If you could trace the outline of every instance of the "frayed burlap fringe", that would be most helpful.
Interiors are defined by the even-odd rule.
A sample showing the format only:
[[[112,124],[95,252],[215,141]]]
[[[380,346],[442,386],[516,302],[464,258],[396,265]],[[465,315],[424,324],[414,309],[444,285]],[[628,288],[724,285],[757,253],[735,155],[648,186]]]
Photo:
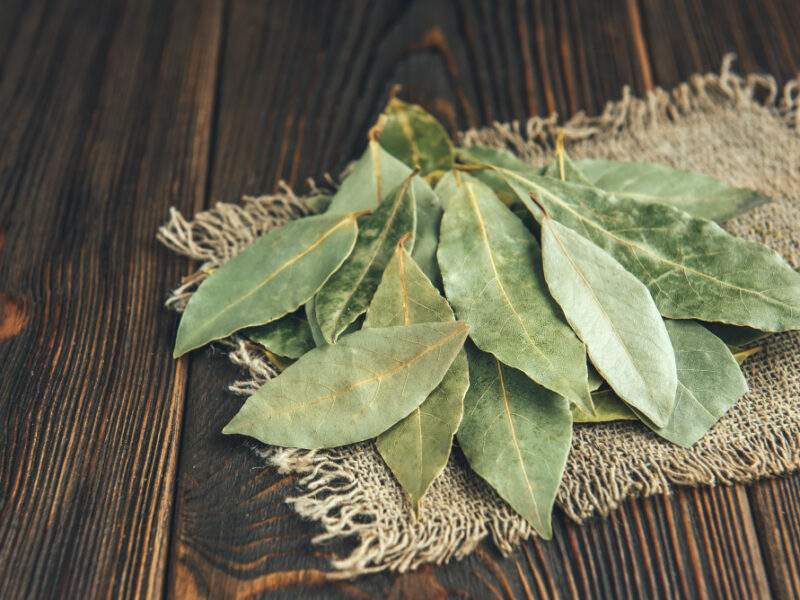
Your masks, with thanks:
[[[735,185],[759,189],[775,200],[725,225],[732,233],[773,246],[795,267],[800,266],[800,167],[797,129],[800,124],[800,80],[792,81],[781,90],[772,77],[762,75],[738,76],[730,71],[732,57],[725,57],[720,74],[696,75],[670,92],[658,89],[639,100],[626,88],[620,101],[608,104],[600,117],[577,115],[562,125],[571,156],[648,161],[704,172]],[[787,472],[800,466],[800,334],[773,335],[763,343],[764,350],[744,366],[751,391],[691,450],[671,445],[634,421],[575,426],[571,452],[556,503],[575,521],[608,513],[629,497],[669,492],[672,485],[729,484]],[[288,500],[299,514],[320,522],[324,530],[317,541],[356,535],[359,543],[353,552],[332,562],[342,577],[387,569],[405,571],[426,563],[442,563],[468,554],[487,536],[505,553],[533,532],[481,479],[470,472],[457,447],[448,465],[422,502],[420,520],[415,523],[405,497],[370,442],[337,449],[320,451],[260,447],[256,451],[282,471],[299,474],[299,495]],[[243,205],[220,204],[188,221],[174,210],[157,235],[168,247],[203,263],[197,272],[183,281],[166,303],[180,312],[203,277],[267,230],[308,213],[301,199],[285,186],[276,195],[245,199]],[[547,162],[558,124],[555,116],[469,131],[459,136],[462,144],[482,144],[509,149],[535,166]],[[231,390],[248,395],[276,373],[263,353],[237,336],[225,341],[231,360],[245,369],[245,379],[232,383]]]

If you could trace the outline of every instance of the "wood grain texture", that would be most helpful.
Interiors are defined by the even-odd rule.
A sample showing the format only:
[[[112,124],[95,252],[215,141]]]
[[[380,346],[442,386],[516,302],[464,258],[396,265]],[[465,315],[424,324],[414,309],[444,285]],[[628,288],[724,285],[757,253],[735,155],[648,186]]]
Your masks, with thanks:
[[[723,2],[680,4],[678,15],[667,2],[578,3],[473,2],[351,3],[348,11],[331,10],[327,3],[314,3],[315,11],[305,12],[303,4],[271,6],[242,0],[230,4],[220,90],[216,148],[211,172],[210,201],[235,201],[238,195],[274,189],[282,177],[298,189],[304,177],[337,172],[361,151],[367,129],[381,109],[393,82],[402,83],[404,96],[431,109],[451,131],[496,120],[523,119],[529,114],[596,112],[628,82],[638,94],[653,85],[674,86],[693,72],[716,69],[724,53],[754,39],[755,32],[718,28],[713,21],[724,16],[726,27],[734,27]],[[251,452],[218,435],[219,425],[235,413],[242,400],[221,393],[226,376],[208,372],[209,354],[196,357],[189,391],[169,589],[169,596],[265,597],[274,592],[282,597],[505,598],[601,597],[606,598],[765,598],[771,592],[747,497],[742,487],[681,491],[673,497],[627,502],[612,516],[580,528],[557,514],[553,543],[530,541],[505,559],[489,543],[462,562],[399,576],[384,574],[362,577],[347,585],[327,581],[325,557],[348,552],[348,543],[311,544],[320,527],[296,517],[280,500],[292,495],[294,482],[266,467]],[[784,78],[792,75],[797,53],[776,61],[773,71]]]
[[[154,232],[172,202],[188,212],[200,207],[205,189],[220,23],[216,2],[104,2],[21,2],[14,29],[0,43],[3,52],[0,81],[0,193],[2,333],[0,355],[0,598],[157,596],[163,591],[188,361],[174,363],[167,354],[176,324],[161,306],[164,293],[189,266],[153,246]]]
[[[170,359],[177,319],[162,308],[162,298],[190,266],[155,245],[154,233],[172,203],[187,215],[209,204],[273,190],[283,178],[301,192],[306,178],[337,172],[362,151],[366,134],[396,82],[403,85],[402,97],[430,108],[450,131],[541,114],[597,113],[628,84],[634,93],[676,85],[693,73],[717,69],[725,52],[736,51],[741,71],[770,71],[783,82],[800,69],[800,5],[794,0],[566,0],[266,1],[258,0],[6,0],[0,8],[0,371],[0,597],[419,598],[785,598],[800,595],[800,476],[753,485],[678,491],[674,496],[627,501],[612,516],[578,527],[557,513],[553,542],[528,541],[506,558],[488,543],[460,562],[401,575],[383,573],[345,582],[330,580],[327,558],[350,550],[351,542],[311,543],[321,528],[295,515],[284,500],[296,490],[294,479],[265,466],[250,449],[218,432],[243,402],[223,390],[237,372],[218,350],[202,350],[176,363]]]

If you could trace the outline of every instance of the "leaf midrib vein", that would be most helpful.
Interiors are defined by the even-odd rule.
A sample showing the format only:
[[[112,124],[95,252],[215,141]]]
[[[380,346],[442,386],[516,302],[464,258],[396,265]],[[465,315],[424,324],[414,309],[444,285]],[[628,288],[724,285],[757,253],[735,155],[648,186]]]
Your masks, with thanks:
[[[530,482],[517,438],[514,424],[508,400],[507,390],[505,384],[502,370],[502,366],[499,360],[495,359],[496,366],[498,370],[499,382],[502,393],[504,404],[504,409],[507,417],[512,438],[512,444],[517,455],[520,466],[536,516],[537,521],[539,520],[538,515],[538,505]]]
[[[428,353],[442,346],[448,341],[463,332],[468,326],[464,325],[432,345],[426,346],[425,350],[412,358],[399,364],[398,366],[384,373],[373,376],[359,381],[349,385],[336,392],[310,402],[290,407],[286,409],[272,412],[262,416],[258,419],[252,419],[250,423],[274,417],[281,414],[291,413],[314,406],[342,395],[362,385],[375,381],[380,381],[393,375],[405,369]]]
[[[317,240],[305,250],[288,260],[249,292],[225,307],[205,323],[206,327],[234,307],[248,298],[262,288],[284,270],[317,248],[326,239],[342,226],[352,221],[352,215],[347,215],[347,217],[342,219],[333,227],[327,231]]]
[[[407,179],[405,184],[401,191],[383,230],[377,239],[377,243],[372,254],[364,267],[355,283],[351,288],[344,302],[342,303],[334,321],[334,333],[339,328],[341,319],[354,294],[359,288],[364,279],[374,263],[376,257],[382,248],[389,231],[393,223],[398,211],[404,200],[404,197],[409,185],[409,179]]]
[[[530,180],[520,176],[508,170],[502,169],[504,172],[508,173],[549,196],[551,198],[581,221],[584,222],[623,245],[634,248],[684,272],[690,272],[698,276],[732,289],[761,297],[765,302],[773,304],[789,309],[793,315],[796,308],[792,306],[765,295],[758,291],[745,288],[727,282],[684,265],[669,260],[635,243],[616,236],[599,224],[584,217],[556,195],[545,188],[536,184]]]
[[[471,203],[479,224],[493,274],[505,302],[516,318],[529,341],[531,347],[555,370],[555,366],[546,354],[535,344],[524,323],[521,317],[515,309],[506,291],[495,264],[491,245],[489,241],[484,221],[476,200],[471,183],[466,186]]]
[[[652,390],[638,364],[634,359],[627,345],[620,335],[618,330],[604,306],[595,293],[593,288],[586,278],[582,271],[575,262],[574,262],[549,222],[551,218],[543,213],[543,224],[547,222],[548,228],[552,235],[554,240],[557,242],[565,257],[570,263],[583,282],[608,322],[613,332],[629,359],[631,363],[639,374],[642,381],[652,396]]]

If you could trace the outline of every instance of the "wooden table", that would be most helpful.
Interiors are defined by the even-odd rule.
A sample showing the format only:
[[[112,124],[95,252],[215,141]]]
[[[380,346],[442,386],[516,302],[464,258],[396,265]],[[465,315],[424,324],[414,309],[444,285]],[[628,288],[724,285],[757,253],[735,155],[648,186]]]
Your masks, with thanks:
[[[281,178],[300,191],[306,178],[336,172],[359,153],[393,83],[402,83],[404,97],[430,108],[451,131],[536,114],[596,113],[628,83],[638,95],[655,86],[673,86],[694,72],[717,69],[726,51],[736,51],[741,72],[769,71],[785,82],[800,70],[800,3],[795,0],[594,0],[500,1],[100,0],[4,0],[0,5],[0,598],[176,597],[431,598],[581,597],[788,598],[800,594],[800,476],[742,486],[680,490],[672,496],[626,502],[613,516],[579,527],[557,514],[553,542],[530,541],[505,559],[489,543],[461,562],[402,575],[382,574],[342,583],[326,580],[327,557],[347,550],[349,544],[312,545],[318,526],[300,519],[281,501],[294,491],[294,480],[265,467],[238,441],[219,434],[243,400],[224,391],[236,370],[213,348],[174,362],[170,355],[178,318],[162,306],[169,289],[193,268],[155,243],[154,233],[172,204],[188,215],[217,202],[274,190]]]

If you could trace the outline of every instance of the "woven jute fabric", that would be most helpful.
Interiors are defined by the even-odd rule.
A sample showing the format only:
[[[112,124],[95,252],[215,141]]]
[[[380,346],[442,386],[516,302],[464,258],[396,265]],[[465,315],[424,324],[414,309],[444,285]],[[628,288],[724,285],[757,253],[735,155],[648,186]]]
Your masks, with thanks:
[[[599,117],[579,114],[562,124],[570,156],[653,162],[703,172],[735,185],[758,189],[775,201],[726,224],[731,233],[772,246],[796,268],[800,265],[800,138],[797,130],[800,123],[799,79],[780,89],[773,78],[759,74],[742,77],[730,71],[731,57],[726,57],[719,74],[696,75],[671,91],[657,89],[640,100],[625,89],[620,101],[609,103]],[[800,336],[796,333],[773,335],[762,343],[763,350],[743,366],[751,391],[691,450],[666,443],[637,421],[575,426],[571,451],[557,499],[558,507],[577,522],[596,515],[606,515],[627,498],[669,492],[673,485],[712,485],[745,482],[790,471],[800,466]],[[533,533],[530,527],[471,470],[456,447],[446,468],[422,501],[419,521],[414,520],[407,500],[371,442],[330,450],[310,451],[260,446],[254,449],[283,472],[298,474],[298,494],[288,500],[299,514],[319,522],[324,530],[317,541],[356,535],[357,545],[349,555],[335,559],[332,566],[343,577],[387,569],[405,571],[426,563],[441,563],[467,555],[488,535],[504,553]],[[301,198],[284,186],[278,194],[245,200],[241,205],[220,204],[188,221],[174,210],[157,235],[168,247],[203,263],[198,271],[173,292],[166,304],[179,311],[210,269],[220,265],[266,231],[308,213]],[[554,116],[464,132],[458,142],[507,148],[535,166],[548,162],[559,121]],[[232,361],[244,368],[245,376],[230,387],[235,393],[250,394],[276,373],[259,348],[236,336],[224,341]]]

